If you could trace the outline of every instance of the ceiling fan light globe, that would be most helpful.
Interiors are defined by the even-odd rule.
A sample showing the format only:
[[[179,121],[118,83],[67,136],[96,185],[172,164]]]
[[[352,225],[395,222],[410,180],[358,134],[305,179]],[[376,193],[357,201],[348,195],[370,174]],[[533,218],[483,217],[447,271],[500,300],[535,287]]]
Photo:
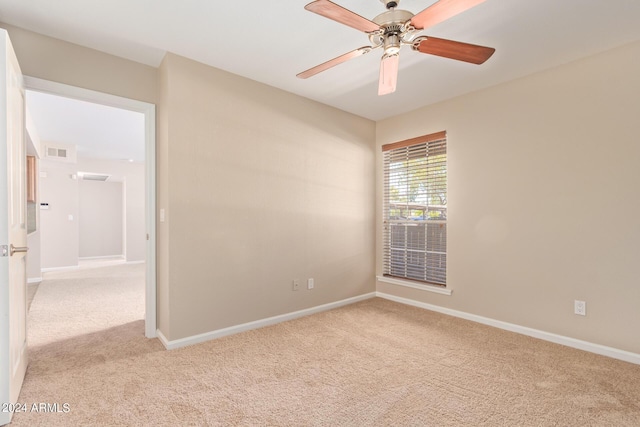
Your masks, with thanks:
[[[390,56],[398,54],[400,50],[401,44],[400,36],[395,34],[390,34],[385,36],[384,41],[384,48],[385,56]]]
[[[378,95],[380,96],[392,93],[396,90],[399,62],[399,55],[389,55],[385,54],[382,58],[380,68],[379,84]]]

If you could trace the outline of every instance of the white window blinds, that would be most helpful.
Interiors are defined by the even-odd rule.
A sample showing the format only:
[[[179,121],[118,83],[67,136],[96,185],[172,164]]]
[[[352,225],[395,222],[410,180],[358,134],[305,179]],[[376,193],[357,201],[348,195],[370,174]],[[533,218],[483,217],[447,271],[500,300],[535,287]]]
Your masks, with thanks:
[[[446,282],[446,233],[447,203],[447,171],[446,132],[440,132],[409,140],[383,146],[384,170],[384,197],[383,201],[384,217],[384,257],[384,275],[415,280],[445,286]]]

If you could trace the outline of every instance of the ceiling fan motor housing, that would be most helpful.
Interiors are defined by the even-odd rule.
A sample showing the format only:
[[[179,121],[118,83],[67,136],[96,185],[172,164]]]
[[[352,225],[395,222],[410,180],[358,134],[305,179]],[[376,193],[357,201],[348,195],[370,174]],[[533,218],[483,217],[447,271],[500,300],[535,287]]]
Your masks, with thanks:
[[[409,21],[410,21],[414,14],[408,11],[404,10],[393,9],[382,13],[375,17],[372,21],[384,28],[394,24],[403,26]]]
[[[410,11],[391,9],[373,18],[373,21],[380,26],[382,32],[371,35],[370,39],[373,44],[378,46],[382,45],[384,49],[385,55],[394,55],[398,53],[403,43],[409,43],[413,33],[413,28],[409,24],[411,19],[414,15]]]

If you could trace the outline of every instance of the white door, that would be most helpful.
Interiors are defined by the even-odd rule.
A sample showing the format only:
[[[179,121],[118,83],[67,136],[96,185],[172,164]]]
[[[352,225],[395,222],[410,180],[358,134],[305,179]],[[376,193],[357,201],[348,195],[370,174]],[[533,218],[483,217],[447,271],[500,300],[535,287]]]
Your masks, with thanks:
[[[26,159],[24,133],[24,93],[20,68],[6,31],[0,28],[0,203],[0,405],[0,426],[9,423],[12,417],[12,405],[17,402],[27,366],[26,320],[26,175]]]

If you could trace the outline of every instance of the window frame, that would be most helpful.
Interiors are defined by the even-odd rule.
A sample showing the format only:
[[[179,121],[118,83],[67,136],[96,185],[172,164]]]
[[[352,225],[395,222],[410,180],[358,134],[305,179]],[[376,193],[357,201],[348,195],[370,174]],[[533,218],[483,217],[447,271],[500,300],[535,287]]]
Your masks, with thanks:
[[[448,175],[447,140],[446,130],[393,143],[383,145],[383,190],[382,245],[383,275],[378,277],[379,281],[447,294],[452,293],[447,287],[446,259],[447,255],[446,230],[447,226],[446,211],[446,200]],[[391,214],[393,204],[397,213],[398,202],[392,203],[390,195],[391,189],[397,178],[391,178],[392,158],[398,159],[406,155],[407,161],[424,159],[424,168],[407,163],[400,167],[399,179],[407,181],[404,185],[419,183],[422,191],[418,197],[423,197],[422,206],[416,211],[422,211],[422,217],[417,220],[411,217],[412,207],[416,206],[415,200],[410,200],[408,188],[405,192],[406,202],[401,202],[401,206],[405,205],[404,214],[394,218]],[[402,244],[394,249],[402,258],[393,257],[394,228],[404,231],[404,243],[401,237],[394,242]],[[444,201],[438,207],[430,201],[435,195],[444,196]],[[428,163],[430,149],[435,153],[430,156],[435,157],[439,170]],[[423,252],[418,256],[419,262],[412,264],[408,259],[417,252]],[[435,188],[428,191],[430,179],[440,179]],[[435,239],[439,251],[429,250],[429,243]],[[418,241],[419,248],[415,248],[411,243],[416,241],[415,236],[423,238],[425,242]],[[409,173],[419,171],[419,178],[409,177]],[[398,274],[398,267],[404,267],[404,274]],[[440,181],[444,165],[444,182]],[[402,179],[402,168],[407,175]],[[409,268],[413,270],[407,275]],[[432,260],[436,260],[435,267]]]

